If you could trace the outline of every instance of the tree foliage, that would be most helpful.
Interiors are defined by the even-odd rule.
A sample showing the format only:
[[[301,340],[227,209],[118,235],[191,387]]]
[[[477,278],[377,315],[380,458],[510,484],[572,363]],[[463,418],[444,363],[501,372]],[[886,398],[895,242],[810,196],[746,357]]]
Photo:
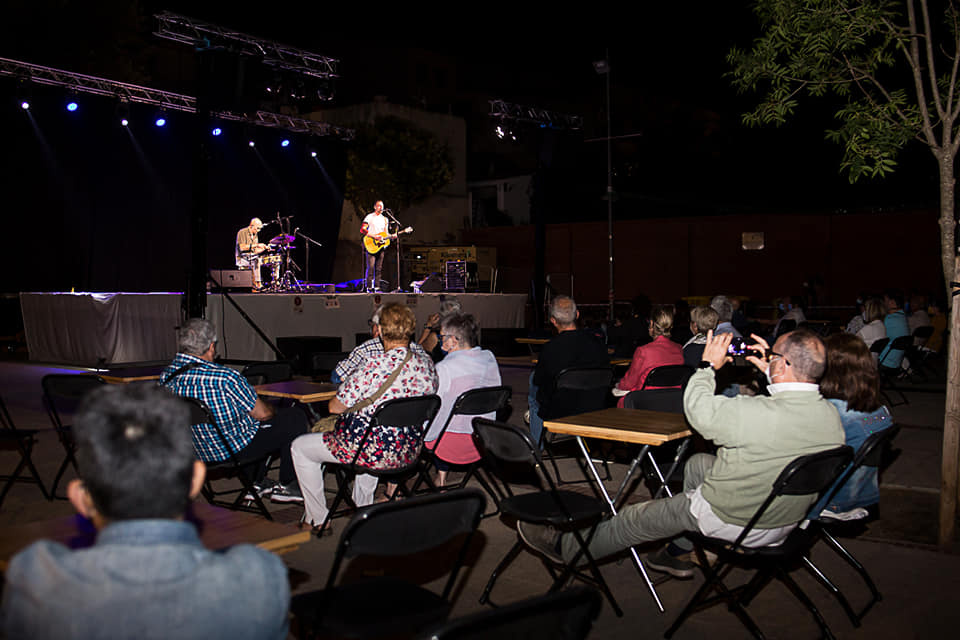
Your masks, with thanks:
[[[957,77],[960,46],[960,21],[955,0],[757,0],[755,11],[763,30],[750,49],[734,49],[728,54],[734,86],[742,91],[763,91],[763,97],[756,108],[742,117],[747,125],[783,124],[795,111],[804,97],[833,99],[841,104],[835,113],[837,127],[826,132],[827,138],[843,146],[841,168],[853,183],[863,177],[883,177],[896,169],[898,152],[910,141],[920,141],[930,149],[940,166],[940,220],[943,271],[947,282],[952,279],[955,223],[955,159],[960,138],[957,124],[960,117],[960,84]]]
[[[404,208],[425,199],[451,181],[454,171],[454,164],[447,145],[430,132],[400,118],[388,116],[378,118],[372,123],[355,125],[356,137],[348,152],[345,196],[358,212],[371,210],[377,200],[383,200],[392,208]]]

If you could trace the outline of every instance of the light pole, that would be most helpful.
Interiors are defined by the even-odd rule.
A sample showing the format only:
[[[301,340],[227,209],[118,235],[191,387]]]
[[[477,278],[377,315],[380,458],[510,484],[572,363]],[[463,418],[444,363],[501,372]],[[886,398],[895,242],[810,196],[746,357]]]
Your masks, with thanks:
[[[607,188],[606,192],[607,204],[608,230],[609,288],[608,292],[609,316],[610,327],[614,321],[614,268],[613,245],[613,226],[612,203],[613,198],[612,169],[611,112],[609,51],[608,47],[605,51],[605,58],[593,63],[596,73],[605,76],[606,106],[606,115],[607,133],[606,138],[607,160]]]

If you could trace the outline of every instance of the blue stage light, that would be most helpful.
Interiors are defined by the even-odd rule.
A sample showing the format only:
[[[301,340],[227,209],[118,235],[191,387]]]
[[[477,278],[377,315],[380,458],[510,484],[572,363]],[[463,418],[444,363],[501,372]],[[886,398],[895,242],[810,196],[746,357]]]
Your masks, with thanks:
[[[252,148],[253,147],[255,147],[255,142],[252,140],[248,142],[248,146]]]
[[[24,110],[28,110],[30,107],[30,105],[28,101],[22,101],[20,107]]]
[[[129,120],[126,118],[122,118],[120,122],[122,126],[126,127],[129,123]]]
[[[286,139],[285,139],[281,142],[281,146],[285,148],[286,146],[287,148],[290,144],[290,140]]]
[[[165,118],[161,117],[156,119],[155,124],[157,127],[161,127],[165,126],[166,122]]]
[[[212,135],[215,136],[219,136],[222,134],[222,130],[220,127],[216,127],[212,129]]]
[[[66,109],[70,112],[75,112],[78,108],[78,103],[71,101],[66,105]]]
[[[317,153],[316,151],[312,151],[310,155],[311,155],[311,157],[315,158],[317,157]]]

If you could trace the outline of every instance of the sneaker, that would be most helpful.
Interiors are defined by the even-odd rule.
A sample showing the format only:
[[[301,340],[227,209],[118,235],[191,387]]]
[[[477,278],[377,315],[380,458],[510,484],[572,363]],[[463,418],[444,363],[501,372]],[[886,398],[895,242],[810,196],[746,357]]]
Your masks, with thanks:
[[[646,556],[646,563],[648,567],[656,571],[667,573],[678,579],[689,579],[693,577],[695,564],[692,562],[670,554],[667,547],[665,547],[659,551]]]
[[[538,525],[517,521],[517,527],[518,533],[525,544],[558,564],[565,564],[559,551],[560,533],[555,527],[548,525]]]
[[[278,482],[266,478],[260,482],[252,484],[254,489],[260,497],[270,496],[276,487],[280,486]],[[246,501],[253,501],[255,497],[250,493],[245,494],[243,499]]]
[[[277,484],[270,497],[272,502],[281,503],[303,503],[304,500],[301,492],[296,482],[292,482],[288,485]]]

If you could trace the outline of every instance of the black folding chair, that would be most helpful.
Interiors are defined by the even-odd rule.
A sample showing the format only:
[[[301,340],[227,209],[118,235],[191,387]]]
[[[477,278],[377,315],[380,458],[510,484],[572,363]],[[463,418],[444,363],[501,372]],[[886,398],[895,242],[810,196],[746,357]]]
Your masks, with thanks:
[[[929,370],[927,361],[932,352],[923,348],[932,335],[934,328],[929,325],[917,327],[912,334],[913,342],[905,354],[908,359],[910,364],[910,373],[926,381],[927,377],[923,370]]]
[[[456,399],[447,419],[440,430],[432,448],[426,445],[422,448],[419,475],[411,490],[414,494],[425,483],[431,492],[441,490],[433,482],[430,476],[431,471],[436,465],[438,457],[434,451],[443,438],[453,417],[457,415],[476,416],[495,413],[508,407],[512,396],[512,389],[508,386],[497,386],[472,389],[464,392]],[[496,492],[488,479],[482,475],[477,462],[464,465],[454,465],[465,473],[457,484],[442,488],[463,488],[474,474],[481,485],[491,497],[495,506],[495,510],[483,515],[487,517],[499,513],[499,501],[501,496]]]
[[[540,408],[539,414],[545,421],[605,408],[610,398],[610,390],[613,385],[613,367],[571,367],[560,371],[554,382],[554,390],[549,405]],[[559,484],[568,484],[591,481],[578,455],[574,454],[583,473],[585,480],[563,480],[555,459],[562,457],[557,452],[557,445],[563,442],[573,441],[573,436],[560,436],[550,433],[545,427],[541,433],[540,446],[550,461]],[[611,476],[605,457],[601,459],[606,475],[605,480],[609,480]]]
[[[40,489],[42,494],[46,500],[51,500],[52,496],[48,493],[34,464],[31,457],[33,447],[36,442],[37,429],[17,429],[6,407],[2,397],[0,397],[0,445],[5,447],[10,444],[14,445],[20,456],[18,464],[10,474],[0,475],[0,481],[4,482],[0,497],[0,507],[15,482],[35,483]],[[29,471],[30,477],[22,475],[25,468]]]
[[[301,637],[365,638],[370,637],[404,637],[445,620],[451,608],[450,598],[485,507],[485,497],[479,489],[463,489],[454,491],[371,505],[359,510],[342,533],[325,589],[294,597],[291,608]],[[375,571],[376,576],[347,582],[340,575],[344,560],[362,557],[378,557],[377,568],[389,563],[391,571]],[[429,579],[448,574],[445,586],[439,594],[415,584],[413,580],[424,581],[423,571],[431,572]],[[398,567],[393,567],[405,556],[410,559]],[[443,549],[442,553],[429,553],[435,549]]]
[[[605,594],[617,616],[623,616],[621,610],[588,549],[598,524],[609,514],[608,504],[591,495],[559,490],[545,469],[538,448],[531,440],[528,432],[515,426],[481,418],[474,418],[474,438],[482,452],[490,459],[490,467],[496,470],[509,495],[500,502],[501,513],[520,522],[541,525],[551,525],[574,536],[580,549],[570,562],[563,563],[559,574],[554,571],[554,561],[550,560],[546,565],[554,579],[550,592],[560,589],[572,578],[576,577],[596,586]],[[503,468],[503,464],[524,465],[533,473],[537,490],[530,493],[514,495],[510,487],[510,480]],[[498,577],[526,546],[520,537],[493,571],[480,599],[481,605],[490,602],[490,595]],[[586,562],[589,577],[577,568],[582,561]],[[586,536],[580,532],[587,528]]]
[[[857,572],[871,593],[871,598],[859,612],[855,612],[847,599],[835,584],[811,561],[808,553],[803,556],[804,563],[811,572],[836,598],[855,627],[860,627],[863,616],[883,597],[866,569],[837,539],[831,532],[832,528],[848,525],[849,521],[840,522],[834,519],[811,513],[811,525],[808,529],[809,534],[814,538],[810,545],[821,539]],[[880,467],[886,447],[898,433],[900,426],[894,425],[886,429],[872,434],[860,447],[851,463],[828,493],[829,498],[835,495],[857,470],[863,467]]]
[[[419,640],[487,640],[494,637],[503,640],[581,640],[587,637],[600,609],[602,597],[598,591],[589,587],[580,586],[484,611],[449,621],[420,635]]]
[[[292,363],[285,361],[276,361],[274,362],[261,362],[248,364],[242,369],[241,374],[248,382],[252,386],[270,383],[287,381],[292,379],[294,371]]]
[[[889,407],[896,406],[900,404],[909,404],[909,401],[901,389],[896,386],[896,382],[903,370],[899,367],[891,367],[884,364],[884,359],[882,356],[878,364],[878,369],[881,382],[881,394],[887,399]],[[887,352],[895,350],[903,351],[906,354],[913,345],[913,335],[907,335],[895,338],[890,343]],[[901,395],[902,402],[894,403],[886,391],[896,392]]]
[[[774,576],[785,584],[799,601],[810,611],[824,636],[829,638],[833,636],[815,605],[790,576],[790,569],[809,550],[810,537],[801,529],[792,533],[782,544],[762,547],[746,547],[743,542],[776,498],[784,496],[822,495],[842,473],[853,457],[852,448],[845,446],[799,457],[786,466],[775,481],[771,491],[733,543],[725,539],[711,538],[694,531],[686,534],[693,542],[700,569],[706,580],[664,634],[669,639],[694,611],[725,601],[730,609],[757,639],[765,637],[744,608]],[[751,579],[743,585],[730,589],[722,582],[734,567],[756,570]],[[712,567],[705,554],[705,548],[718,555],[716,564]],[[717,590],[717,596],[706,597],[711,590]]]
[[[357,475],[365,473],[398,485],[390,498],[391,500],[401,494],[408,497],[413,495],[405,482],[412,476],[417,474],[419,451],[422,447],[423,439],[441,404],[440,398],[435,395],[422,396],[389,400],[378,407],[371,418],[359,442],[352,461],[348,464],[326,463],[326,468],[335,471],[338,486],[336,494],[324,520],[319,529],[324,529],[333,517],[344,515],[347,511],[338,511],[341,503],[346,501],[350,510],[358,508],[347,491]],[[368,468],[358,463],[364,447],[374,429],[411,428],[416,432],[418,440],[417,446],[418,456],[410,463],[397,468],[385,469]]]
[[[247,459],[242,456],[242,452],[236,452],[226,438],[221,427],[216,421],[212,411],[202,400],[187,396],[179,396],[189,405],[191,429],[195,429],[197,425],[208,424],[214,428],[217,436],[225,450],[229,452],[229,457],[223,461],[204,461],[207,469],[207,477],[201,491],[209,504],[262,515],[269,520],[274,520],[253,484],[252,468],[263,467],[266,463],[266,458]],[[217,491],[212,484],[213,476],[231,476],[240,481],[241,487]],[[225,500],[219,496],[234,495],[234,500]]]
[[[63,475],[71,464],[76,471],[75,442],[72,431],[72,425],[64,422],[65,417],[73,414],[86,394],[96,388],[106,383],[100,376],[89,374],[48,374],[41,379],[44,406],[57,434],[59,440],[65,451],[65,457],[56,474],[49,494],[54,498],[66,499],[66,496],[58,496],[56,492]]]

